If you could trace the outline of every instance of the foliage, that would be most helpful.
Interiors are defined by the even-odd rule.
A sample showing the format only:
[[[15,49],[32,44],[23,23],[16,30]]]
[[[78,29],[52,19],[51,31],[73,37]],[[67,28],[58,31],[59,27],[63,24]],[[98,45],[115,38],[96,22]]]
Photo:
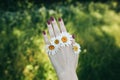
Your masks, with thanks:
[[[120,31],[119,33],[120,27],[120,13],[116,13],[112,8],[111,10],[111,6],[117,7],[116,3],[111,3],[111,5],[100,3],[94,3],[92,2],[88,4],[80,3],[76,3],[76,5],[71,4],[67,5],[64,5],[60,4],[56,6],[56,4],[52,4],[50,8],[49,8],[45,6],[37,7],[31,4],[27,4],[27,8],[13,12],[9,11],[1,11],[0,14],[0,68],[0,76],[1,74],[0,80],[53,80],[57,80],[57,77],[53,68],[49,60],[47,55],[45,54],[43,38],[41,34],[42,31],[47,29],[46,22],[46,20],[51,16],[55,16],[57,20],[61,16],[65,22],[67,29],[71,34],[75,34],[76,36],[76,41],[81,44],[82,49],[82,53],[80,55],[78,67],[77,71],[79,79],[82,80],[119,80],[120,68],[119,70],[120,64],[120,53]]]
[[[66,5],[71,4],[76,4],[76,2],[80,2],[86,4],[87,3],[94,2],[109,3],[110,4],[112,2],[117,2],[117,8],[116,8],[118,12],[119,10],[120,12],[119,8],[120,10],[120,6],[118,5],[120,5],[120,1],[118,0],[0,0],[0,10],[5,11],[7,10],[11,11],[15,11],[22,10],[27,8],[31,8],[29,7],[33,5],[36,6],[43,6],[44,5],[49,8],[52,4],[56,4],[56,5],[60,4],[64,5],[62,4]]]

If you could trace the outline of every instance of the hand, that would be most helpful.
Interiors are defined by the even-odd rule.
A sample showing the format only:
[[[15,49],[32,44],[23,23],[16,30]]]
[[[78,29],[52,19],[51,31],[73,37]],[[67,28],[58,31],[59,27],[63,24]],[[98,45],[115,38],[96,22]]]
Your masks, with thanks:
[[[49,40],[45,31],[43,31],[44,40],[46,45],[46,49],[48,50],[46,50],[51,61],[51,62],[55,69],[59,78],[59,80],[78,80],[76,74],[76,69],[78,61],[78,57],[79,57],[78,53],[80,52],[79,46],[76,47],[76,43],[77,44],[74,39],[74,37],[73,37],[68,33],[67,32],[63,21],[60,17],[58,21],[58,22],[60,26],[60,28],[59,28],[57,23],[55,19],[52,16],[51,18],[47,23],[48,28],[50,37],[51,39]],[[77,55],[76,53],[75,51],[77,51]]]

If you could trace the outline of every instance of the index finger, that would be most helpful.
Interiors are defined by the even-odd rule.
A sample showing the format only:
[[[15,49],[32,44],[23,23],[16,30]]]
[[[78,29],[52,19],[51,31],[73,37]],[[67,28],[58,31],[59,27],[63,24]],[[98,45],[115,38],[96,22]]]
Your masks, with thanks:
[[[60,18],[58,19],[60,26],[61,33],[62,32],[67,32],[67,30],[66,29],[63,21],[62,18]]]

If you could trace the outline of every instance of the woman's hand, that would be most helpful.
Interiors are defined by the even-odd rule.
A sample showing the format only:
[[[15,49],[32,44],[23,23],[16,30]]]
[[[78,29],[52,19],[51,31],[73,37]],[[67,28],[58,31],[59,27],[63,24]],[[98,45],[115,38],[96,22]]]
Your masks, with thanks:
[[[55,17],[51,17],[50,20],[48,20],[47,24],[49,32],[50,38],[50,40],[49,40],[45,31],[43,31],[44,40],[46,45],[46,50],[51,61],[51,62],[55,69],[57,73],[59,80],[78,80],[76,74],[76,69],[78,61],[78,58],[79,54],[78,54],[80,51],[80,46],[75,42],[74,37],[75,36],[71,36],[66,30],[63,20],[60,17],[58,21],[60,27],[58,27],[58,25],[55,19],[53,18]]]

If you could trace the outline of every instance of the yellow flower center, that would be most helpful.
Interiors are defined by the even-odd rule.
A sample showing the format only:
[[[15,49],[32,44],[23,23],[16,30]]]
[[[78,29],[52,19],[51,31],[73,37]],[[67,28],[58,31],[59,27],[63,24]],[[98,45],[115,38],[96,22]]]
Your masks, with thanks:
[[[63,43],[64,41],[64,43],[68,41],[67,37],[65,36],[64,35],[61,39]]]
[[[50,45],[49,48],[50,50],[54,50],[56,48],[52,45]]]
[[[56,39],[54,42],[55,44],[59,44],[59,40]]]
[[[73,46],[73,50],[76,51],[78,51],[78,47],[77,46]]]

